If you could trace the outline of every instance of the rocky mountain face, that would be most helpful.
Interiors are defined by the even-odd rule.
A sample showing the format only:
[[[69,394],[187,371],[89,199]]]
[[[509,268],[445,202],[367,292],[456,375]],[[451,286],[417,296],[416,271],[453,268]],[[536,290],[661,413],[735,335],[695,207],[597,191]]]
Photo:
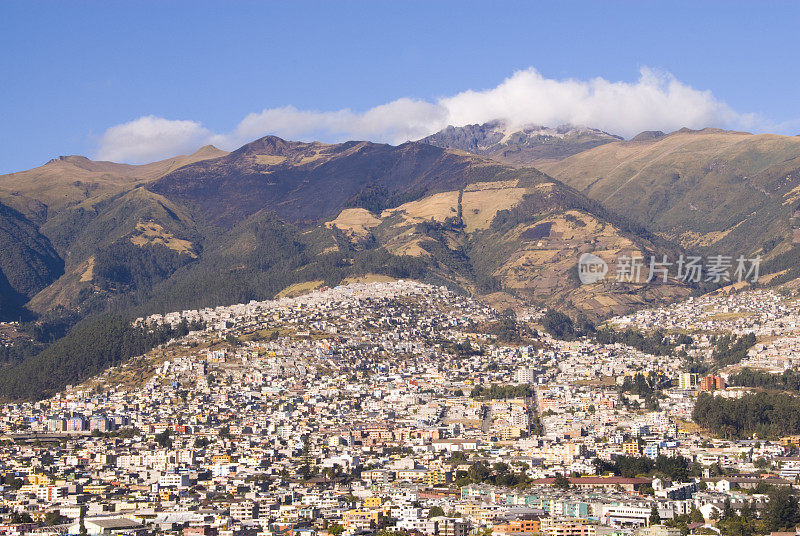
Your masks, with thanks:
[[[461,187],[471,180],[477,180],[482,172],[497,173],[501,168],[496,164],[462,156],[422,143],[408,143],[397,147],[367,142],[351,142],[335,144],[288,142],[271,135],[248,144],[224,157],[186,166],[162,177],[147,188],[151,191],[191,207],[208,222],[226,228],[236,224],[259,211],[271,211],[283,220],[293,223],[314,223],[336,215],[344,206],[362,204],[375,211],[432,192]]]
[[[501,162],[517,166],[525,166],[541,160],[558,160],[604,144],[622,140],[622,138],[596,129],[574,127],[566,125],[555,128],[539,126],[511,127],[500,120],[480,125],[476,124],[459,127],[451,126],[419,141],[439,147],[456,149],[488,157]]]

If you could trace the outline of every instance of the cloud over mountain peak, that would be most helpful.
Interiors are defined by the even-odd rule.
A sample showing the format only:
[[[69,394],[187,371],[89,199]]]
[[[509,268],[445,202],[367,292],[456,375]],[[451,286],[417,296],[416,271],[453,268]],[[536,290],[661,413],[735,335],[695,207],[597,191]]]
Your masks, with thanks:
[[[610,81],[600,77],[587,80],[546,78],[534,68],[517,71],[494,88],[482,90],[468,90],[432,101],[403,98],[359,112],[348,109],[329,111],[302,110],[292,106],[270,108],[246,115],[231,132],[215,133],[194,120],[173,120],[152,116],[146,116],[109,128],[100,139],[97,158],[138,163],[171,156],[179,152],[190,152],[201,145],[210,143],[230,150],[255,138],[268,134],[301,140],[339,141],[357,139],[394,143],[422,138],[450,125],[458,126],[500,120],[512,127],[530,124],[553,126],[568,124],[589,126],[628,137],[645,130],[671,131],[682,127],[697,128],[712,126],[727,128],[746,128],[755,124],[759,118],[751,114],[739,114],[707,90],[698,90],[680,81],[671,74],[643,67],[636,82]]]

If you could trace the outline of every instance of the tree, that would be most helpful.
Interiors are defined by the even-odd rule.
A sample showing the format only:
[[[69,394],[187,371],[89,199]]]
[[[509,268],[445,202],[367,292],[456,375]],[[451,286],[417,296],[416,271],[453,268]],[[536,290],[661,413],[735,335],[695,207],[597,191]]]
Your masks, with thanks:
[[[56,525],[62,523],[63,519],[58,510],[54,510],[46,513],[44,519],[45,525],[49,526]]]
[[[450,461],[450,465],[457,465],[466,462],[468,458],[466,454],[462,451],[455,451],[452,455]]]
[[[440,507],[438,506],[434,506],[430,508],[428,516],[429,520],[431,518],[444,516],[445,514],[444,510]]]
[[[731,518],[735,515],[732,506],[730,498],[726,497],[723,503],[723,507],[722,516],[723,519],[727,519]]]
[[[705,521],[704,517],[699,509],[693,506],[693,507],[689,515],[689,521],[693,523],[704,523]]]
[[[565,314],[548,308],[541,321],[542,327],[555,338],[567,340],[574,339],[576,335],[574,326],[571,318]]]
[[[490,474],[489,470],[483,462],[478,461],[471,466],[468,471],[468,476],[472,482],[477,483],[483,482],[488,478]]]
[[[800,522],[800,510],[797,499],[788,488],[776,488],[771,493],[765,517],[767,526],[771,531],[778,531],[792,529]]]
[[[569,478],[561,473],[556,473],[554,480],[552,485],[556,488],[561,489],[568,490],[571,484]]]
[[[340,536],[344,531],[344,527],[338,524],[334,524],[328,528],[328,532],[334,536]]]
[[[756,515],[756,510],[753,505],[751,501],[744,500],[740,513],[740,517],[744,520],[749,521],[755,519]]]
[[[32,523],[33,521],[29,513],[25,512],[16,512],[16,511],[11,514],[11,524],[23,524]]]
[[[85,523],[85,507],[81,505],[80,509],[79,522],[79,532],[80,536],[87,536],[88,532]]]
[[[651,512],[649,518],[649,525],[655,525],[660,524],[661,520],[661,518],[656,505],[652,505]]]
[[[170,448],[172,445],[172,441],[170,438],[170,432],[169,428],[165,428],[161,433],[155,435],[155,440],[158,445],[163,448]]]

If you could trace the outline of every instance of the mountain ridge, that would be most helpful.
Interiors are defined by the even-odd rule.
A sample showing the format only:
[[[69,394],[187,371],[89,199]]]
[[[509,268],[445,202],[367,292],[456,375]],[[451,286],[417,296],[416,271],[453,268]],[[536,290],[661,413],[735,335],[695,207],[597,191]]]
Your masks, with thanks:
[[[525,165],[536,159],[559,159],[603,144],[624,139],[598,129],[567,125],[551,128],[538,125],[530,125],[514,127],[502,121],[493,121],[485,124],[473,124],[460,127],[450,126],[418,141],[444,148],[457,149],[488,157],[507,164],[516,165]]]
[[[156,287],[162,295],[183,299],[185,281],[238,281],[241,290],[226,282],[215,299],[266,297],[315,273],[330,282],[367,272],[401,273],[391,266],[406,261],[416,275],[448,282],[474,294],[506,287],[520,304],[530,300],[553,301],[551,296],[581,289],[570,271],[577,248],[589,248],[593,239],[573,222],[578,221],[604,234],[608,247],[654,251],[666,244],[606,211],[602,206],[535,169],[510,167],[485,157],[413,141],[396,146],[360,141],[331,144],[289,141],[267,135],[226,154],[208,146],[191,155],[138,166],[92,161],[79,157],[62,157],[48,165],[69,171],[43,188],[38,201],[46,207],[39,228],[63,254],[64,274],[30,299],[30,306],[41,315],[57,307],[82,315],[151,303]],[[84,190],[77,199],[53,202],[52,187],[74,185],[69,174],[76,167],[89,173],[112,172],[105,185]],[[578,308],[593,313],[625,310],[642,299],[633,294],[606,301],[606,307],[580,297]],[[526,229],[546,219],[571,238],[549,241],[546,234],[528,244]],[[537,286],[537,272],[558,265],[546,288]],[[0,178],[0,196],[15,183],[6,176]],[[354,233],[348,216],[367,222]],[[241,278],[248,273],[255,282],[269,276],[259,288]],[[353,215],[353,209],[365,210],[373,216]],[[296,273],[277,275],[277,266]],[[369,265],[382,258],[386,268]],[[274,244],[279,251],[264,250],[265,244]],[[499,214],[506,223],[496,223]]]

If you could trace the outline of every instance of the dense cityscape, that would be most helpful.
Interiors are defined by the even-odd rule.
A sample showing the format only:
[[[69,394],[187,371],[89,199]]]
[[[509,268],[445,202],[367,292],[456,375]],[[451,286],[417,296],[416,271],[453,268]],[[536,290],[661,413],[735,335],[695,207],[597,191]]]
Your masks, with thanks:
[[[763,430],[732,421],[725,432],[701,424],[714,416],[697,414],[701,404],[742,402],[763,395],[764,382],[790,376],[799,336],[795,293],[755,290],[708,295],[611,319],[603,325],[574,323],[562,314],[533,308],[520,313],[501,312],[441,287],[401,280],[341,285],[292,298],[154,315],[135,321],[150,330],[162,324],[203,326],[43,401],[4,405],[1,419],[0,490],[5,533],[165,533],[191,535],[465,535],[742,534],[782,529],[797,521],[797,502],[790,493],[800,475],[799,436],[784,432],[780,422],[764,422]]]

